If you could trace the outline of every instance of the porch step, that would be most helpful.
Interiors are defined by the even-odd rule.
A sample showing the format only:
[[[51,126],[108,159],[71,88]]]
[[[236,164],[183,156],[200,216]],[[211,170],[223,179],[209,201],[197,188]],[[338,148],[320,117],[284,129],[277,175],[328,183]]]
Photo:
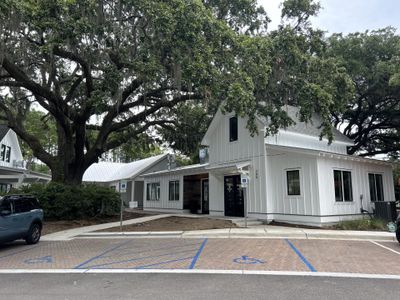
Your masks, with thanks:
[[[247,227],[250,227],[264,225],[263,221],[261,221],[257,219],[247,219]],[[238,226],[239,227],[245,227],[245,220],[244,218],[242,219],[232,219],[232,222]]]

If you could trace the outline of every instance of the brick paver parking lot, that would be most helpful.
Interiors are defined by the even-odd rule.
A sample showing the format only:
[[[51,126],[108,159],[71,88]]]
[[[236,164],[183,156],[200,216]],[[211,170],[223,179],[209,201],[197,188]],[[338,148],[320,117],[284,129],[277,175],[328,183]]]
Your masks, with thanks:
[[[312,240],[298,239],[227,239],[211,238],[207,239],[191,238],[114,238],[110,239],[76,239],[68,241],[42,242],[36,245],[28,246],[21,242],[16,242],[0,246],[0,269],[205,269],[238,270],[293,271],[320,272],[335,272],[400,275],[400,247],[398,243],[392,242],[381,242],[377,244],[369,241]]]

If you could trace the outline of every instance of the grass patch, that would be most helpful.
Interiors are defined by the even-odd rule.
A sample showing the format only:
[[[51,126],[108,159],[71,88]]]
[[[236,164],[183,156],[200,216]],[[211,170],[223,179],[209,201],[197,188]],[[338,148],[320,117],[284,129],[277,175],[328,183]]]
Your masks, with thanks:
[[[342,221],[336,225],[335,224],[335,229],[344,230],[353,230],[378,231],[386,231],[388,230],[387,225],[388,222],[384,220],[380,219],[361,219],[359,220],[354,220]]]

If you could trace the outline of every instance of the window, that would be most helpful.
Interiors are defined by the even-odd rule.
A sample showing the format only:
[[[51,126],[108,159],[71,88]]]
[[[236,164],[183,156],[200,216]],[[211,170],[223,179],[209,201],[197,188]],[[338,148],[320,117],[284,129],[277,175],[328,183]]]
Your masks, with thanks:
[[[34,207],[33,203],[32,203],[31,199],[27,198],[22,198],[24,199],[15,200],[14,203],[14,212],[17,213],[22,213],[31,211]]]
[[[2,161],[6,160],[5,159],[6,146],[3,144],[1,144],[0,159]]]
[[[10,162],[11,152],[11,147],[7,146],[5,158],[6,162]]]
[[[291,171],[286,171],[287,179],[287,193],[289,196],[300,195],[301,195],[300,190],[300,171],[298,170],[289,170]]]
[[[351,202],[353,201],[352,188],[351,173],[350,171],[346,171],[334,170],[334,181],[335,197],[335,201],[340,202]]]
[[[158,182],[156,183],[148,183],[147,186],[147,190],[146,197],[147,201],[158,201],[160,198],[160,183]]]
[[[4,199],[0,200],[0,211],[10,211],[11,213],[11,204],[9,200],[7,199]]]
[[[231,117],[229,120],[229,140],[230,142],[238,140],[238,119],[235,115],[235,117]]]
[[[179,201],[179,181],[177,180],[175,181],[169,181],[169,201]]]
[[[370,173],[368,174],[369,180],[369,184],[371,201],[375,202],[376,201],[384,201],[383,184],[383,179],[382,174],[376,174]]]
[[[3,193],[7,193],[11,190],[12,186],[12,184],[0,183],[0,192]]]

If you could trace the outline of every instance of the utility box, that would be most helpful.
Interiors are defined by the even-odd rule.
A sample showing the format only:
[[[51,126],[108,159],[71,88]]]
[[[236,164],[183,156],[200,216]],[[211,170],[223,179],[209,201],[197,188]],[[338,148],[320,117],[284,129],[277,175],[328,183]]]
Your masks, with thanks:
[[[376,201],[378,202],[374,202],[375,206],[374,214],[376,218],[382,219],[387,221],[390,222],[395,222],[397,217],[396,202],[392,201]]]

